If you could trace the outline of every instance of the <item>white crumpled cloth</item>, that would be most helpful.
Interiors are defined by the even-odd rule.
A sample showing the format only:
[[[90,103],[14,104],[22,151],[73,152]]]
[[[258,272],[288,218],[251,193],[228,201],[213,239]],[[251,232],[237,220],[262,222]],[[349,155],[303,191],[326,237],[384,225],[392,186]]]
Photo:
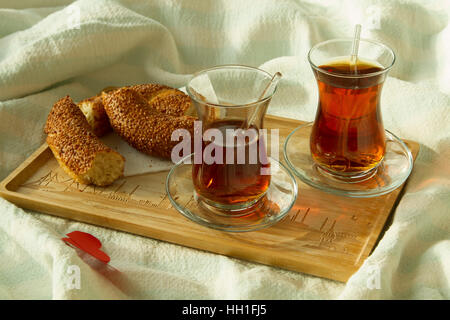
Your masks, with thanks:
[[[446,1],[407,0],[318,1],[249,1],[233,0],[199,1],[177,0],[105,1],[8,0],[1,3],[0,14],[0,179],[4,178],[44,142],[42,129],[47,115],[54,101],[68,94],[76,101],[93,95],[104,87],[155,82],[182,88],[191,74],[203,68],[221,64],[234,63],[258,66],[272,73],[279,71],[284,75],[268,113],[304,120],[313,120],[317,102],[316,84],[306,58],[309,48],[318,42],[332,38],[351,36],[354,24],[361,23],[363,27],[362,37],[380,40],[393,48],[397,55],[397,61],[383,89],[382,110],[385,127],[400,137],[420,142],[421,150],[403,196],[394,213],[393,222],[372,254],[346,284],[261,265],[21,209],[0,198],[0,299],[109,299],[113,298],[164,299],[450,299],[450,7]],[[111,269],[96,271],[59,239],[73,230],[89,232],[100,239],[111,258]],[[78,287],[69,284],[72,266],[78,266],[81,279]]]

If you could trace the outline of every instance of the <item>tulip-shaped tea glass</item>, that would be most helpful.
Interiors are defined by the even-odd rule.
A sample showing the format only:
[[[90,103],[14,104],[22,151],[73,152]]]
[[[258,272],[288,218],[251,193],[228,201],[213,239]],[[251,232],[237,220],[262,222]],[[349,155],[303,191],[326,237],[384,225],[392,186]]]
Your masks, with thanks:
[[[400,140],[383,128],[380,103],[382,88],[388,72],[395,62],[395,53],[384,44],[370,40],[359,40],[359,50],[357,58],[350,56],[355,39],[334,39],[317,44],[309,51],[308,58],[318,86],[318,106],[314,123],[295,130],[287,140],[285,147],[285,155],[288,163],[302,180],[327,191],[353,196],[379,195],[393,190],[408,176],[412,166],[412,158],[410,152]],[[302,150],[308,147],[314,171],[310,171],[309,165],[299,159],[298,149],[300,146],[292,141],[293,136],[307,135],[309,144],[301,146]],[[395,151],[398,147],[404,156],[400,162],[392,163]],[[378,174],[383,176],[383,181],[375,183],[366,182]],[[382,166],[383,163],[388,164],[390,171],[386,177],[386,166]],[[387,155],[389,161],[385,161]]]
[[[260,69],[236,65],[226,65],[208,69],[195,74],[188,83],[186,89],[197,111],[198,119],[194,127],[193,153],[176,166],[169,175],[167,187],[169,197],[176,208],[187,217],[202,224],[218,229],[230,231],[248,231],[262,228],[278,221],[289,211],[297,196],[297,185],[291,173],[270,154],[267,148],[268,131],[263,128],[263,120],[272,97],[276,90],[276,84],[272,85],[272,75]],[[175,199],[175,195],[190,195],[190,201],[187,205]],[[182,177],[186,178],[185,173],[190,173],[190,181],[184,181]]]

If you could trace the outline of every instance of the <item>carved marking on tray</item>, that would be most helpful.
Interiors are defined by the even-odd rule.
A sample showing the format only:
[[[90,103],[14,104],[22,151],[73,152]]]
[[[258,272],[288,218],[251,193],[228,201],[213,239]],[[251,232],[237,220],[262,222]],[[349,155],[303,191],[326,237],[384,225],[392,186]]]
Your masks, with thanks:
[[[37,180],[26,183],[22,186],[34,187],[32,186],[48,186],[49,183],[54,181],[59,182],[59,177],[57,173],[54,173],[51,171],[49,172]],[[72,181],[72,179],[68,179],[67,181]]]
[[[116,193],[126,184],[126,180],[125,180],[113,191]]]
[[[151,193],[151,199],[146,197],[143,199],[136,196],[138,190],[144,187],[138,184],[132,186],[128,180],[122,180],[119,184],[109,187],[99,187],[91,185],[84,185],[77,182],[63,174],[57,172],[49,171],[37,180],[27,182],[21,186],[36,189],[53,192],[65,192],[69,193],[78,192],[82,192],[86,194],[92,194],[110,200],[119,201],[128,205],[136,205],[154,208],[170,209],[173,208],[166,193]],[[357,241],[357,234],[352,232],[336,231],[337,223],[336,219],[332,220],[328,217],[324,217],[323,221],[314,223],[314,216],[309,219],[309,225],[304,223],[309,216],[311,208],[301,208],[285,216],[279,223],[285,223],[302,226],[307,229],[317,231],[320,235],[317,240],[317,246],[329,250],[341,250],[345,253],[349,254],[349,248],[338,246],[334,243],[340,240],[347,239]],[[177,198],[177,201],[183,201],[186,207],[196,206],[197,204],[193,195],[188,198],[182,199]],[[275,214],[268,203],[267,206],[268,215]],[[351,221],[358,221],[354,217],[350,216]],[[129,189],[129,191],[121,191],[121,190]],[[330,226],[329,221],[333,221]],[[317,229],[318,225],[321,228]]]
[[[131,197],[135,192],[140,186],[141,185],[136,185],[136,186],[129,194]]]
[[[357,235],[353,232],[336,231],[337,220],[334,220],[330,227],[326,231],[322,231],[319,241],[319,246],[326,247],[334,252],[336,249],[336,245],[332,245],[337,241],[344,239],[351,240],[357,240]],[[326,218],[322,225],[320,232],[329,220]],[[342,250],[342,252],[348,254],[348,250],[345,246]]]
[[[322,230],[326,224],[328,220],[328,217],[326,217],[319,230],[319,231],[323,231]]]
[[[334,220],[330,228],[326,231],[321,234],[319,242],[319,245],[321,245],[325,243],[332,243],[336,238],[336,233],[334,230],[334,228],[336,224],[336,220]],[[320,230],[322,230],[323,227],[326,223],[328,219],[329,218],[326,218]]]
[[[94,186],[89,187],[91,188],[91,193],[99,195],[104,192],[103,188],[101,188]]]
[[[168,196],[166,192],[163,197],[159,203],[158,205],[159,207],[163,207],[164,201],[166,201],[168,198]],[[170,204],[170,200],[167,205],[168,206],[165,206],[166,209],[170,209],[173,208],[171,202]]]
[[[297,222],[297,218],[300,216],[302,209],[298,209],[295,213],[291,215],[291,214],[286,215],[280,222],[281,223],[287,222],[290,223],[295,223]],[[310,211],[311,208],[308,207],[303,215],[302,219],[300,220],[300,224],[306,225],[304,222],[306,218],[306,217]]]
[[[77,182],[72,179],[51,170],[40,178],[36,180],[24,183],[21,187],[24,187],[46,191],[63,192],[70,193],[75,191],[89,194],[93,194],[111,200],[119,201],[123,203],[132,203],[155,208],[160,206],[167,197],[166,193],[162,194],[157,198],[162,197],[162,199],[153,200],[147,199],[137,199],[134,197],[138,189],[143,186],[139,185],[134,186],[131,191],[127,192],[119,191],[124,188],[128,181],[124,180],[118,185],[113,186],[113,190],[107,187],[99,187],[92,185],[85,185]],[[167,208],[171,208],[170,204]]]
[[[291,222],[295,222],[296,218],[297,218],[299,213],[301,210],[302,209],[298,209],[296,213],[291,217]]]
[[[306,217],[308,214],[311,208],[307,208],[307,209],[301,221],[299,222],[303,224],[304,224],[304,222],[306,218]]]

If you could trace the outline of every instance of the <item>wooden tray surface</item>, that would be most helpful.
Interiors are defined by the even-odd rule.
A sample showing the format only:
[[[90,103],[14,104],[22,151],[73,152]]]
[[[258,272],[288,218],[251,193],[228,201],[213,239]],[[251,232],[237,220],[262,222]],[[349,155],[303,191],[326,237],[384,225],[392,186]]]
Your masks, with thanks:
[[[328,194],[310,187],[298,180],[299,190],[298,198],[292,209],[286,217],[274,226],[258,231],[243,233],[227,233],[207,228],[196,224],[184,217],[173,208],[165,192],[165,180],[168,172],[153,173],[123,178],[106,188],[82,185],[75,182],[64,173],[55,160],[50,149],[45,143],[5,179],[0,185],[0,195],[18,206],[58,216],[157,239],[225,255],[344,282],[358,269],[374,247],[403,187],[383,196],[364,199],[342,197]],[[268,129],[278,128],[280,133],[280,153],[286,136],[304,122],[267,115],[264,126]],[[419,150],[418,142],[404,141],[410,149],[415,160]]]

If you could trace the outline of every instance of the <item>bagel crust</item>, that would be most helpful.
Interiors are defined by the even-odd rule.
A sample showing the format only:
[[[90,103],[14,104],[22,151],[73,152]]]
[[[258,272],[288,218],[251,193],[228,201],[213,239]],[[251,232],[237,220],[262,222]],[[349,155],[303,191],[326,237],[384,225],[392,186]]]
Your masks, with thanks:
[[[48,116],[44,130],[47,135],[47,142],[58,162],[65,172],[75,180],[84,184],[94,184],[100,186],[109,185],[123,174],[125,159],[120,154],[108,147],[96,136],[82,112],[68,95],[55,103],[51,111]]]
[[[157,112],[173,116],[193,115],[193,106],[189,97],[181,91],[164,85],[154,84],[142,84],[129,87],[133,90],[139,93],[148,103],[149,107],[157,111]]]
[[[172,132],[177,129],[185,129],[189,131],[192,137],[195,118],[190,116],[173,116],[159,112],[155,109],[150,107],[145,96],[140,93],[133,87],[123,87],[123,88],[107,93],[103,91],[102,96],[103,105],[109,118],[110,123],[115,132],[117,133],[133,147],[142,152],[151,155],[166,158],[170,158],[172,149],[179,141],[171,141]],[[148,89],[148,99],[150,89]]]
[[[141,85],[127,86],[141,95],[147,103],[148,107],[160,113],[173,116],[194,115],[195,113],[194,107],[189,97],[180,90],[163,85],[157,84],[139,84]],[[101,94],[84,100],[78,103],[78,106],[86,117],[95,134],[100,138],[112,130],[108,117],[103,106]],[[116,87],[108,87],[102,91],[107,93],[119,89]]]

